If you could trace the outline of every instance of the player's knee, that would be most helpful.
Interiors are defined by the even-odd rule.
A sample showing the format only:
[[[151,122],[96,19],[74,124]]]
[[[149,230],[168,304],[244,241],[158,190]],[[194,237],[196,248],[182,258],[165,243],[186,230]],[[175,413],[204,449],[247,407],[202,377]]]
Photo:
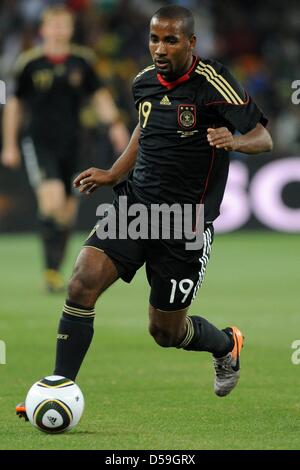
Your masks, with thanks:
[[[80,277],[76,276],[71,278],[68,285],[68,297],[71,301],[80,303],[78,301],[79,297],[80,299],[85,293],[85,285],[83,281]]]
[[[42,216],[46,218],[51,218],[54,220],[60,221],[66,211],[65,202],[65,198],[64,194],[59,194],[55,195],[55,194],[50,193],[45,197],[38,197],[38,201],[39,211]]]
[[[179,341],[178,340],[177,334],[171,331],[163,329],[160,327],[156,325],[150,324],[149,328],[149,332],[159,346],[166,348],[172,347],[176,347]]]
[[[69,283],[68,288],[68,299],[75,303],[81,304],[85,304],[87,298],[92,298],[96,289],[96,284],[93,279],[88,273],[84,273],[79,271],[73,275]]]
[[[63,205],[59,201],[57,204],[54,200],[54,202],[49,202],[49,204],[45,205],[42,207],[40,207],[40,212],[43,217],[52,219],[59,223],[61,222],[63,209]]]

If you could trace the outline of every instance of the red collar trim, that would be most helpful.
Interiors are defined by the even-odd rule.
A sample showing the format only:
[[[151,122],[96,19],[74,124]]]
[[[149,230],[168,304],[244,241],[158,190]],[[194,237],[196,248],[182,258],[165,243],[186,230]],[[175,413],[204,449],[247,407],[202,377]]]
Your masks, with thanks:
[[[54,64],[60,64],[65,63],[69,56],[69,54],[64,54],[66,55],[55,56],[57,55],[46,55],[47,60]]]
[[[157,74],[157,77],[160,83],[164,86],[169,90],[173,89],[175,87],[179,84],[183,83],[189,80],[190,76],[194,69],[196,64],[198,61],[199,60],[198,57],[194,57],[194,60],[191,67],[190,68],[184,75],[180,77],[176,80],[171,82],[166,81],[160,74]]]

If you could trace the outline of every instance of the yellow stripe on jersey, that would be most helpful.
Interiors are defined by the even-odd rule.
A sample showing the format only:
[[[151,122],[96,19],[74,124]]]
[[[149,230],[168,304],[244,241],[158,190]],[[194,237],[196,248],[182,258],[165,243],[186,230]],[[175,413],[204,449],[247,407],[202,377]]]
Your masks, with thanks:
[[[92,64],[93,64],[97,61],[97,57],[94,51],[91,49],[87,47],[79,45],[72,43],[70,49],[71,54],[73,54],[78,56],[84,59],[88,62]]]
[[[226,94],[214,79],[211,79],[208,73],[202,70],[200,70],[196,69],[195,72],[200,75],[203,75],[207,80],[210,83],[216,88],[226,101],[230,104],[238,104],[234,102],[226,95]]]
[[[219,86],[223,91],[231,104],[239,104],[235,97],[231,92],[230,89],[229,91],[222,81],[218,78],[220,77],[215,77],[209,69],[203,68],[199,68],[199,70],[203,71],[203,73],[207,76],[209,76],[212,81],[211,83],[218,83]]]
[[[201,66],[210,70],[214,76],[219,78],[229,90],[240,104],[244,104],[243,100],[241,98],[227,80],[220,74],[218,74],[212,66],[208,64],[204,64],[204,63],[200,61]]]
[[[36,59],[43,56],[43,51],[42,47],[38,46],[27,50],[20,54],[16,61],[14,68],[14,73],[19,74],[23,71],[27,64]]]
[[[156,66],[153,65],[149,66],[141,71],[142,72],[138,73],[134,80],[135,80],[145,73],[149,71],[154,69],[155,67]]]
[[[212,66],[208,64],[204,64],[204,63],[200,61],[200,66],[198,66],[197,70],[205,73],[206,79],[209,76],[212,81],[208,80],[214,85],[226,100],[228,102],[231,102],[231,104],[245,104],[241,98],[230,84],[222,75],[218,74]],[[224,91],[222,92],[220,91],[220,87]],[[218,84],[219,88],[217,88],[216,84]],[[228,100],[229,97],[229,101]]]
[[[24,69],[28,63],[41,57],[44,55],[44,49],[40,46],[38,46],[27,50],[20,54],[15,63],[14,70],[16,74],[20,74]],[[97,57],[93,50],[87,47],[82,46],[72,43],[70,49],[71,54],[81,57],[91,64],[95,63]]]

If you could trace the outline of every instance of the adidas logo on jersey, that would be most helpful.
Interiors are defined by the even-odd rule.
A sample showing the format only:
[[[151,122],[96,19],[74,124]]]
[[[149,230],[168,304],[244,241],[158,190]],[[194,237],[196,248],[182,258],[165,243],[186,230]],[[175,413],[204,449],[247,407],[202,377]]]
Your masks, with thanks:
[[[160,102],[161,105],[171,105],[171,103],[167,95],[165,95]]]

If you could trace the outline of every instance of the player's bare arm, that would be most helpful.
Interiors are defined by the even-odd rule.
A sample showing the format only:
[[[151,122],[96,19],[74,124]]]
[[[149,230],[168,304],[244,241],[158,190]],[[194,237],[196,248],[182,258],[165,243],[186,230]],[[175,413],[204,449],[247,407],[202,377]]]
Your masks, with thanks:
[[[133,133],[127,148],[109,170],[105,170],[94,168],[90,168],[82,172],[74,181],[74,187],[79,188],[80,192],[88,194],[92,193],[96,189],[101,186],[108,185],[114,185],[128,174],[134,166],[135,164],[139,142],[140,132],[140,125],[138,124]]]
[[[11,97],[6,105],[4,109],[3,120],[3,148],[2,152],[1,159],[3,165],[9,168],[18,168],[21,163],[21,159],[20,152],[18,146],[18,131],[19,131],[22,108],[21,101],[16,97]]]
[[[120,114],[116,106],[112,96],[109,91],[105,88],[101,88],[94,94],[93,99],[93,104],[95,108],[100,120],[105,124],[109,126],[108,134],[114,148],[117,153],[122,153],[127,146],[129,141],[129,135],[128,131],[126,127],[120,118]]]
[[[271,151],[273,147],[272,139],[268,131],[262,124],[258,123],[254,129],[243,135],[235,136],[225,127],[217,128],[208,128],[207,133],[207,138],[210,145],[219,149],[224,149],[228,151],[235,151],[250,154],[254,154]]]

